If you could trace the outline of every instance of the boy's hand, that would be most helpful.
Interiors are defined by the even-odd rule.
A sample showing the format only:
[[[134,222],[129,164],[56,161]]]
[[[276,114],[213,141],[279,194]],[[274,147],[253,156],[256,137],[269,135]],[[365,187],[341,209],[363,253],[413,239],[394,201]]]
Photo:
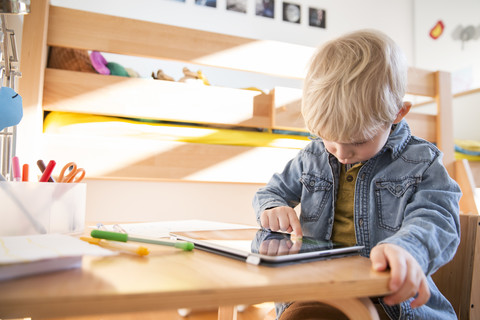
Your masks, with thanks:
[[[302,245],[302,241],[296,241],[294,242],[289,239],[268,239],[261,242],[259,249],[259,253],[266,255],[276,256],[280,255],[297,254],[300,250]]]
[[[416,308],[425,304],[430,299],[430,292],[425,274],[418,263],[409,252],[399,246],[392,244],[381,244],[373,248],[370,255],[370,259],[374,270],[379,271],[383,271],[390,267],[391,271],[391,279],[389,285],[389,289],[394,293],[385,297],[384,302],[389,305],[394,305],[402,302],[417,295],[411,304],[411,308]]]
[[[269,229],[273,231],[279,231],[291,233],[298,237],[303,236],[300,223],[296,213],[291,207],[285,206],[280,206],[263,211],[260,217],[261,226],[264,228]]]

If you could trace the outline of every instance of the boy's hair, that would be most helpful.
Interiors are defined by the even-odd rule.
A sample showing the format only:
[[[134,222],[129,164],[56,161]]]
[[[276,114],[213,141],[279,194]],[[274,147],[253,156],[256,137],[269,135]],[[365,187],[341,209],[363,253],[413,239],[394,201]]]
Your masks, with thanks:
[[[317,136],[326,140],[344,143],[352,143],[372,139],[378,131],[393,122],[402,106],[406,88],[407,72],[406,60],[401,50],[391,38],[376,30],[360,30],[328,42],[313,55],[304,83],[302,105],[302,113],[308,129]]]

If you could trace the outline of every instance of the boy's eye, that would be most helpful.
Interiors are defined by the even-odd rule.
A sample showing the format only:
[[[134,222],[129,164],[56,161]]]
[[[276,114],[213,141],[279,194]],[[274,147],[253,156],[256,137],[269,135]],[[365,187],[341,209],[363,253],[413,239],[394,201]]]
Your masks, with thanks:
[[[362,142],[352,143],[353,146],[359,146],[364,144],[368,141],[364,141]]]

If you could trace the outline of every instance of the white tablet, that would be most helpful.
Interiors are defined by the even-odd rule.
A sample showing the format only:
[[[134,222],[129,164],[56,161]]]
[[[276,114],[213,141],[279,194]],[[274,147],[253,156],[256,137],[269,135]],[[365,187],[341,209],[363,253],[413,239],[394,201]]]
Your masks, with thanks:
[[[359,254],[363,246],[349,246],[344,244],[312,238],[313,237],[304,237],[300,240],[292,240],[289,234],[274,232],[256,228],[246,229],[174,232],[169,233],[172,237],[177,239],[191,242],[195,244],[195,248],[211,252],[246,261],[248,263],[259,265],[260,264],[273,266],[278,265],[339,257],[351,255]]]

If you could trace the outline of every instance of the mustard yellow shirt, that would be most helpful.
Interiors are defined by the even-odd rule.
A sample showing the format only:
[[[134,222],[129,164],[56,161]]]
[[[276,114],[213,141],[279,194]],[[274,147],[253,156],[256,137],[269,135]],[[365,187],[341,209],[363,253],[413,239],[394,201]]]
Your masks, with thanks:
[[[331,241],[346,243],[352,245],[356,244],[356,240],[354,224],[354,204],[355,184],[360,169],[363,164],[362,163],[358,163],[347,169],[346,165],[342,165],[339,180],[339,186],[336,203],[334,221]]]

